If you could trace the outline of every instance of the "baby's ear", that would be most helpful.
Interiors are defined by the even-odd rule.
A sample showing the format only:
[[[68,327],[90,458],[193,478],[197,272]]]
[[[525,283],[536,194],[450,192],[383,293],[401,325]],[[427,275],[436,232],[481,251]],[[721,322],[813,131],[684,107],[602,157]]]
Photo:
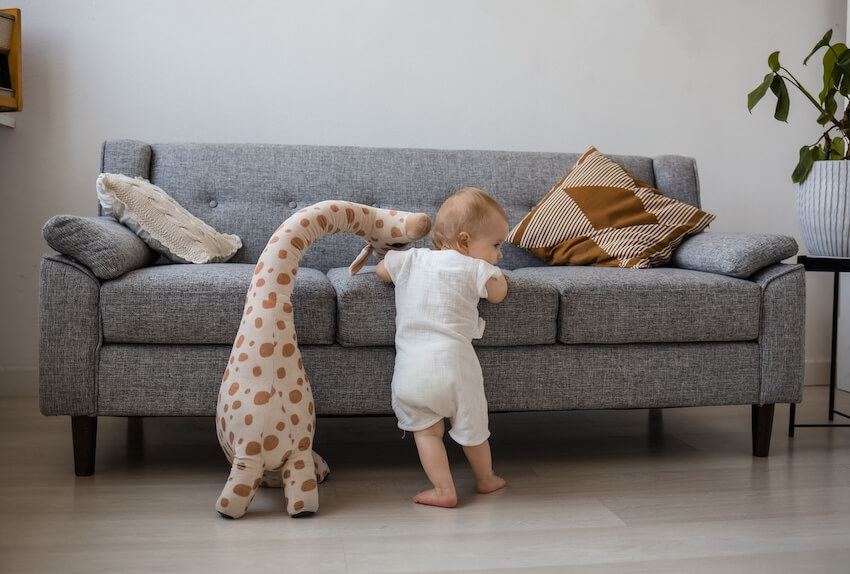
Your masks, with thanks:
[[[457,235],[456,245],[458,250],[459,251],[464,254],[468,253],[471,236],[467,232],[463,231]]]
[[[424,213],[413,213],[408,216],[405,222],[405,233],[410,240],[411,241],[415,241],[424,237],[427,235],[431,228],[432,223],[428,215]]]

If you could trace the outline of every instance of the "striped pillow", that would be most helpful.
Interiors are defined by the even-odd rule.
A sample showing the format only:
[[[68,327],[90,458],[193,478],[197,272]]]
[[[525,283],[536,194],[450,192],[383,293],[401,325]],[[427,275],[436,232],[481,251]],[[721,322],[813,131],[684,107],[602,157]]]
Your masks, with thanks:
[[[508,241],[531,252],[551,265],[590,265],[616,267],[648,268],[666,263],[674,250],[686,236],[702,232],[716,216],[661,194],[592,147],[578,161],[564,177],[508,234]]]

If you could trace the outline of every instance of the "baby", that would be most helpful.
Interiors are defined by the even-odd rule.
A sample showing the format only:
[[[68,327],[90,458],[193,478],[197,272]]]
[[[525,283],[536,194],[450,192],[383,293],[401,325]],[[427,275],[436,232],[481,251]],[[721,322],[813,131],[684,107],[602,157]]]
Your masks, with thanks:
[[[489,443],[488,412],[481,368],[471,341],[483,336],[484,322],[477,314],[480,297],[496,304],[507,295],[507,280],[495,265],[502,258],[501,247],[508,233],[508,220],[505,212],[497,202],[479,188],[463,188],[447,199],[438,211],[431,235],[434,250],[423,248],[389,252],[376,268],[377,275],[385,281],[395,283],[396,319],[396,357],[392,388],[392,405],[401,429],[413,432],[421,463],[434,488],[418,493],[413,499],[415,503],[454,508],[458,501],[443,439],[446,417],[451,421],[450,436],[461,445],[473,471],[478,493],[488,493],[504,488],[506,481],[494,474]]]

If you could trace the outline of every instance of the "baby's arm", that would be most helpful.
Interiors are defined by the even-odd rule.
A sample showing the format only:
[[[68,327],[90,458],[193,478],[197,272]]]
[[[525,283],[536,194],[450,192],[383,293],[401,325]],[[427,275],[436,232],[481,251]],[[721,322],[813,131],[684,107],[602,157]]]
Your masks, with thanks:
[[[492,303],[498,303],[502,301],[507,294],[507,282],[504,273],[500,273],[498,277],[493,277],[489,279],[485,285],[487,292],[487,300]]]
[[[386,282],[392,282],[392,278],[387,271],[384,265],[384,261],[382,259],[378,264],[376,268],[376,273],[379,278]]]

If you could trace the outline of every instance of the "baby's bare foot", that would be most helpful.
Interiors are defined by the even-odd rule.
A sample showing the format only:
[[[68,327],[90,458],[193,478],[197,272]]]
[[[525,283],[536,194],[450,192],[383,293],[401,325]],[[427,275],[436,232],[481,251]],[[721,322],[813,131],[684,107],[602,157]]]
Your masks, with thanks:
[[[476,489],[478,493],[486,494],[500,490],[506,486],[506,481],[497,475],[494,474],[487,478],[476,482]]]
[[[457,497],[455,491],[446,489],[431,489],[418,493],[413,499],[414,503],[449,508],[453,508],[457,506]]]

